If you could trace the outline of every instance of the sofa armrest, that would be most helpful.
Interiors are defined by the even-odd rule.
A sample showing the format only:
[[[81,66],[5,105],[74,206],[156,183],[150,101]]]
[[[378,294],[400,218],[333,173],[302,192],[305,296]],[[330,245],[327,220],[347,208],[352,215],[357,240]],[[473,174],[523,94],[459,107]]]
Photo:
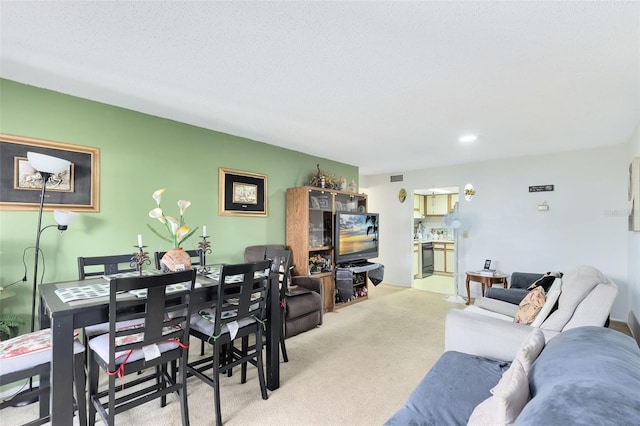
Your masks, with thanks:
[[[523,341],[528,337],[532,330],[530,326],[522,324],[509,322],[501,319],[459,309],[450,309],[447,314],[445,324],[445,351],[451,350],[497,360],[512,361]]]
[[[317,293],[320,295],[321,304],[324,304],[324,288],[322,279],[317,277],[307,276],[293,276],[291,282],[292,285],[301,287]],[[323,314],[324,310],[321,306],[320,313],[320,319],[319,324],[322,325],[323,321]]]
[[[480,297],[475,299],[473,306],[474,306],[514,318],[519,308],[517,304],[510,303],[485,297]]]

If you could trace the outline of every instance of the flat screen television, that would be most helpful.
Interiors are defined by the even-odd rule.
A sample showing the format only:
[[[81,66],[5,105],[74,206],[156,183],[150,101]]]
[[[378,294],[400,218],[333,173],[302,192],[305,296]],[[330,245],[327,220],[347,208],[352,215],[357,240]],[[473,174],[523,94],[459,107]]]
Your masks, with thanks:
[[[335,217],[335,236],[334,240],[335,248],[335,260],[336,264],[355,263],[378,257],[379,251],[379,213],[373,213],[349,212],[337,211]]]

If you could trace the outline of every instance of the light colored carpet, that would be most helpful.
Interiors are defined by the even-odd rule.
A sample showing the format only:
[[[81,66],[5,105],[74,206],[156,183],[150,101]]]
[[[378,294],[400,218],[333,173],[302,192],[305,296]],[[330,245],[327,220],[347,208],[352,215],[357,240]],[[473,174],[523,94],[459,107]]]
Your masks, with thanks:
[[[457,305],[444,301],[441,294],[382,284],[376,287],[371,286],[368,300],[325,315],[323,326],[286,340],[289,362],[281,364],[281,385],[279,389],[269,393],[269,400],[261,399],[255,368],[249,367],[247,383],[241,385],[239,370],[230,378],[222,377],[221,398],[223,422],[228,425],[372,425],[384,423],[403,403],[416,385],[443,352],[444,336],[444,320],[447,311]],[[116,420],[118,425],[150,425],[159,426],[180,424],[179,402],[172,394],[165,408],[159,408],[159,401],[154,401],[119,415]],[[214,425],[213,390],[195,378],[190,378],[187,384],[191,425]],[[3,425],[21,424],[36,417],[37,403],[25,408],[8,408],[0,412],[0,420]]]

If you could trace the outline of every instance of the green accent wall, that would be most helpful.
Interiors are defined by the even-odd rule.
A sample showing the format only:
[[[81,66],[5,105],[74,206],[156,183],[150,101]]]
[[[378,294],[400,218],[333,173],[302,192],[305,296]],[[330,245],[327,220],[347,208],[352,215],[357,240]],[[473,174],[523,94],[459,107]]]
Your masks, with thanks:
[[[193,203],[184,216],[189,227],[206,225],[214,253],[207,258],[208,262],[225,263],[241,262],[244,247],[248,245],[285,242],[286,188],[305,185],[316,170],[316,164],[337,176],[358,182],[357,167],[258,142],[117,107],[0,79],[0,133],[100,148],[100,213],[84,213],[63,234],[52,228],[43,232],[41,242],[43,263],[38,267],[45,283],[77,278],[77,257],[114,254],[132,253],[137,242],[137,234],[142,234],[151,256],[154,251],[170,249],[169,244],[151,233],[146,224],[161,225],[157,220],[149,218],[148,213],[156,205],[151,196],[155,190],[166,187],[162,205],[167,214],[178,216],[178,199],[188,199]],[[17,281],[11,288],[17,295],[0,301],[1,313],[16,313],[24,316],[26,324],[29,318],[37,218],[37,212],[1,210],[0,215],[0,286],[5,287]],[[221,167],[267,174],[268,217],[231,217],[218,215],[218,171]],[[55,223],[52,212],[44,212],[43,227]],[[199,239],[194,235],[183,246],[187,249],[195,248]]]

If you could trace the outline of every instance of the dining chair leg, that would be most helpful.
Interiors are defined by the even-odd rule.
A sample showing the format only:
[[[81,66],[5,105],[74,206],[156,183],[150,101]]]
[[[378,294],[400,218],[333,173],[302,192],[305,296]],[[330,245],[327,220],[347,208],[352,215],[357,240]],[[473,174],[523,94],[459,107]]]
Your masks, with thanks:
[[[283,356],[283,360],[284,362],[288,362],[288,357],[286,349],[285,340],[285,322],[284,311],[281,311],[281,322],[282,326],[281,328],[280,343],[281,351]]]
[[[157,380],[159,380],[159,384],[162,389],[166,388],[167,387],[165,374],[167,374],[167,364],[164,364],[156,366],[156,372]],[[161,407],[165,407],[166,405],[166,394],[161,397]]]
[[[188,400],[187,397],[187,375],[186,370],[187,359],[188,355],[184,355],[180,363],[180,367],[177,374],[178,374],[180,382],[182,385],[182,389],[179,390],[178,393],[180,399],[182,418],[182,426],[189,426]]]
[[[97,411],[96,402],[94,399],[97,400],[97,396],[94,397],[93,395],[97,395],[98,389],[98,385],[99,373],[97,365],[90,364],[88,372],[88,394],[90,395],[88,403],[88,424],[92,426],[95,424],[96,412]],[[90,353],[87,358],[91,358]],[[91,359],[88,363],[92,363]]]
[[[258,345],[258,342],[262,342],[262,334],[260,330],[256,337],[257,365],[259,381],[261,390],[262,398],[264,400],[268,399],[267,391],[266,387],[264,370],[262,354],[263,352],[263,345]]]
[[[214,393],[214,400],[216,416],[216,426],[222,426],[221,406],[220,399],[219,371],[220,361],[220,348],[214,346],[213,363],[213,372],[212,376]]]
[[[81,426],[87,426],[87,410],[86,387],[86,369],[85,352],[81,352],[74,357],[74,381],[76,392],[76,399],[79,422]]]

